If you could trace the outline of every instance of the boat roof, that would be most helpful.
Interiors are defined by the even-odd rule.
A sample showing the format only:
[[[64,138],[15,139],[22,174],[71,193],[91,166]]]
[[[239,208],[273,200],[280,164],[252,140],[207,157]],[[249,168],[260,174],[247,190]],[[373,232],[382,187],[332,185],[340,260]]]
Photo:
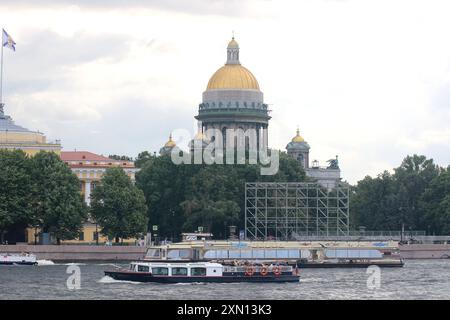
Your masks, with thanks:
[[[218,263],[208,262],[190,262],[192,263],[185,262],[187,263],[181,262],[157,262],[137,261],[133,261],[135,262],[131,262],[131,264],[137,264],[144,265],[152,267],[214,267],[218,268],[219,267],[223,267],[223,265]]]

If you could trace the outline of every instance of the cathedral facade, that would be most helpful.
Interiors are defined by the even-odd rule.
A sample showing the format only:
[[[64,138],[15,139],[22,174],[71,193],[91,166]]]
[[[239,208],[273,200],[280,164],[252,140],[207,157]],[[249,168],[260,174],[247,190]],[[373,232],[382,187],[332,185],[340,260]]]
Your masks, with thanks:
[[[220,130],[226,146],[226,133],[227,129],[237,130],[238,129],[245,131],[252,129],[256,131],[256,143],[260,148],[267,149],[268,143],[268,138],[267,131],[270,118],[269,114],[268,105],[264,103],[263,93],[260,89],[257,79],[248,69],[241,65],[239,55],[239,45],[233,36],[227,47],[227,59],[225,65],[218,69],[212,76],[209,81],[206,89],[203,93],[202,102],[199,106],[198,110],[198,114],[195,118],[199,121],[200,125],[199,131],[204,134],[210,129]]]
[[[212,75],[202,96],[202,100],[198,108],[198,113],[195,117],[199,123],[198,132],[188,146],[192,153],[196,148],[203,148],[214,138],[208,135],[207,129],[215,129],[222,132],[223,146],[227,146],[226,131],[229,129],[246,131],[252,129],[256,131],[257,144],[259,148],[268,149],[268,125],[271,118],[268,106],[264,101],[263,93],[255,76],[240,63],[240,48],[233,36],[226,49],[227,57],[225,65],[221,67]],[[315,180],[325,188],[334,188],[340,180],[340,170],[337,157],[328,161],[329,166],[319,166],[316,160],[310,163],[310,146],[300,134],[298,129],[297,133],[286,146],[287,153],[298,161],[300,166],[305,170],[307,176]],[[160,149],[160,154],[164,155],[168,154],[177,146],[170,135],[169,141]]]

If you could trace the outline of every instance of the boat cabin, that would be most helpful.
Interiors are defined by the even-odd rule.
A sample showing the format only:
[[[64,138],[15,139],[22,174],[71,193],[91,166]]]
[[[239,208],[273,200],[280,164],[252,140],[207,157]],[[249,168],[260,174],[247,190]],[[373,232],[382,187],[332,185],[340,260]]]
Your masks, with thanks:
[[[138,262],[134,262],[130,264],[130,271],[148,273],[150,273],[154,276],[223,276],[223,265],[216,263],[184,263],[182,264],[178,263],[174,264],[168,263],[158,263]]]

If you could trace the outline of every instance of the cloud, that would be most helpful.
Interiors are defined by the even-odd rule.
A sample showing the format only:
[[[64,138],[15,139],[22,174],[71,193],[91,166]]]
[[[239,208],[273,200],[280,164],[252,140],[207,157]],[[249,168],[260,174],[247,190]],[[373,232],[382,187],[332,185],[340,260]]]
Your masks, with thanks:
[[[184,0],[112,0],[105,1],[101,0],[32,0],[2,0],[1,6],[21,8],[33,8],[40,7],[63,8],[69,6],[76,6],[82,8],[98,10],[127,9],[135,8],[140,9],[156,9],[168,11],[180,12],[199,15],[207,14],[231,16],[243,16],[251,14],[256,11],[251,9],[252,6],[247,5],[248,0],[192,0],[188,1]],[[267,3],[270,0],[252,0],[255,5]]]
[[[299,126],[302,135],[311,146],[310,159],[318,159],[321,164],[338,154],[343,178],[352,182],[397,166],[407,154],[425,153],[442,165],[450,164],[448,126],[450,119],[450,42],[445,41],[450,25],[447,15],[450,5],[445,1],[432,1],[425,7],[418,1],[270,1],[258,0],[236,1],[68,1],[18,1],[3,0],[0,5],[0,18],[18,44],[16,53],[5,51],[5,83],[6,111],[13,116],[18,124],[43,131],[51,138],[61,138],[65,149],[87,149],[93,152],[135,155],[142,150],[157,151],[166,142],[169,132],[176,129],[194,130],[194,116],[209,78],[225,61],[225,48],[233,28],[241,47],[241,61],[257,78],[272,111],[269,132],[269,146],[283,150]]]

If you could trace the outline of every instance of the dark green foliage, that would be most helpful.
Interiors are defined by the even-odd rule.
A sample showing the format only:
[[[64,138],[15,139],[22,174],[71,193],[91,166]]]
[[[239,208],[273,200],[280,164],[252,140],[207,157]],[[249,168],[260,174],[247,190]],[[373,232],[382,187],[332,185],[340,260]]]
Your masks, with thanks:
[[[20,225],[26,227],[30,218],[31,212],[30,200],[31,186],[30,165],[29,160],[23,151],[18,150],[12,151],[0,150],[0,229],[1,243],[3,243],[3,238],[6,231],[14,225]]]
[[[101,232],[111,238],[115,238],[118,243],[120,238],[124,239],[143,236],[147,229],[148,220],[147,219],[147,209],[143,192],[134,185],[123,169],[115,167],[107,169],[99,185],[94,190],[91,195],[91,210],[92,216],[102,229]]]
[[[353,227],[364,226],[369,230],[400,230],[404,224],[406,230],[424,230],[431,233],[444,234],[449,232],[450,222],[449,218],[448,199],[450,195],[450,179],[448,175],[448,170],[443,170],[433,163],[433,159],[428,159],[424,156],[413,155],[405,158],[400,166],[394,169],[394,175],[386,172],[375,178],[367,177],[359,182],[353,189],[350,206],[350,211]]]
[[[133,161],[133,158],[128,156],[122,155],[109,155],[108,158],[121,161]]]
[[[162,237],[177,238],[181,232],[195,231],[200,226],[211,232],[218,238],[225,238],[227,226],[236,225],[242,229],[244,225],[244,218],[245,182],[266,181],[305,181],[305,175],[298,162],[284,153],[280,153],[280,171],[274,176],[260,176],[260,165],[193,165],[189,164],[177,165],[173,164],[169,156],[154,157],[145,163],[141,170],[137,175],[137,184],[144,192],[148,207],[149,225],[159,225],[159,233]]]
[[[31,165],[32,189],[31,196],[32,214],[29,222],[31,226],[38,227],[44,232],[48,232],[56,238],[58,243],[62,240],[73,239],[78,236],[87,217],[87,208],[80,193],[80,182],[76,176],[66,164],[54,153],[41,151],[30,159]]]

